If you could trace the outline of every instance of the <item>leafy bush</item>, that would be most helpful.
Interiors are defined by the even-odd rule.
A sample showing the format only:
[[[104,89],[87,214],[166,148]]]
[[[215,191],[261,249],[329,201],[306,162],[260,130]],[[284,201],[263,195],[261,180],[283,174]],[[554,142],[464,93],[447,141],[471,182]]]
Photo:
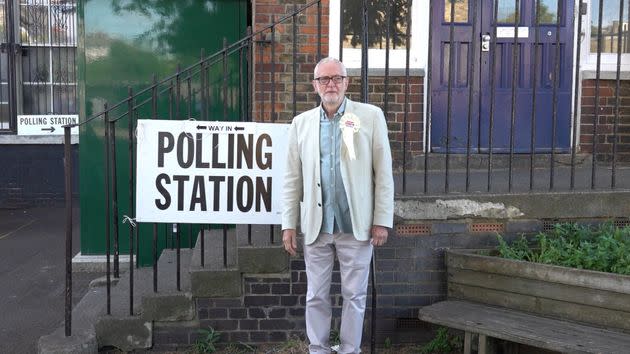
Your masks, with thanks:
[[[220,339],[221,334],[213,328],[209,327],[208,329],[198,329],[201,336],[196,342],[194,346],[195,353],[214,353],[218,350],[216,346]]]
[[[611,223],[603,223],[596,227],[593,227],[571,223],[555,224],[554,229],[546,233],[542,232],[536,235],[532,245],[523,235],[510,245],[499,235],[499,249],[500,257],[590,270],[630,275],[630,227],[618,228]]]
[[[420,348],[420,353],[423,354],[451,353],[460,350],[463,346],[461,337],[449,334],[448,329],[444,327],[440,327],[432,341]]]

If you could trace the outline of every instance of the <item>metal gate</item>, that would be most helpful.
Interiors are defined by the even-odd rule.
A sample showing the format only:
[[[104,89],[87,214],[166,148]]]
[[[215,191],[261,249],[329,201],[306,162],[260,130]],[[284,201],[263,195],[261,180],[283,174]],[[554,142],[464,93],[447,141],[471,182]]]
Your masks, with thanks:
[[[77,95],[76,58],[77,33],[76,28],[77,11],[76,0],[6,0],[0,2],[0,81],[0,132],[15,132],[17,128],[17,115],[77,114]]]

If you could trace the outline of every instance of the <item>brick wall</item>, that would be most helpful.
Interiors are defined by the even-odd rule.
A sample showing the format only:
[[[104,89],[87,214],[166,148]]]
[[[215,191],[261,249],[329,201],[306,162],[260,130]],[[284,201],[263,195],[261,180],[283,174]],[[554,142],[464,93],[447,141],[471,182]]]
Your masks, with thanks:
[[[613,152],[615,115],[616,96],[616,80],[601,80],[599,84],[599,106],[597,122],[597,136],[595,142],[596,157],[598,161],[612,161]],[[595,97],[596,89],[595,80],[583,80],[582,85],[582,91],[580,137],[580,153],[593,153],[593,133],[595,117]],[[617,141],[617,161],[630,162],[630,81],[621,81],[619,96],[619,113]]]
[[[391,149],[395,168],[402,166],[402,160],[404,139],[403,130],[405,122],[404,106],[405,100],[405,90],[406,80],[404,76],[390,76],[387,89],[388,95],[388,105],[386,115],[388,126]],[[411,157],[422,154],[423,148],[423,104],[424,78],[420,76],[411,76],[409,82],[408,110],[406,124],[407,138],[406,143],[407,161],[411,161]],[[385,111],[385,76],[368,76],[368,102],[378,106]],[[355,101],[361,101],[361,77],[351,77],[351,82],[348,88],[348,96]]]
[[[0,176],[0,208],[14,208],[49,205],[57,205],[63,203],[65,196],[64,167],[63,163],[64,149],[63,144],[47,145],[25,145],[18,144],[14,145],[1,145],[0,164],[3,168],[3,172]],[[73,159],[73,197],[78,197],[78,176],[79,172],[78,153],[78,145],[72,145]]]
[[[542,230],[548,223],[535,220],[519,220],[500,222],[475,222],[468,219],[456,222],[430,222],[419,225],[399,225],[385,246],[376,248],[377,319],[376,328],[376,342],[382,345],[388,337],[392,343],[423,343],[433,337],[432,326],[417,320],[417,311],[421,307],[446,298],[446,272],[444,266],[444,249],[491,248],[496,247],[496,232],[501,232],[509,240],[523,233],[532,233]],[[243,293],[242,297],[214,299],[202,298],[196,300],[197,322],[188,327],[157,324],[154,333],[154,344],[156,348],[186,347],[193,344],[199,336],[198,329],[211,327],[220,332],[222,343],[239,342],[254,344],[274,342],[283,342],[293,337],[303,339],[305,335],[304,311],[306,288],[306,277],[304,259],[300,256],[291,259],[289,271],[281,274],[263,275],[243,275]],[[334,265],[331,289],[333,312],[333,329],[339,329],[342,302],[338,264]],[[370,340],[371,286],[368,290],[367,309],[364,324],[364,343],[368,344]]]

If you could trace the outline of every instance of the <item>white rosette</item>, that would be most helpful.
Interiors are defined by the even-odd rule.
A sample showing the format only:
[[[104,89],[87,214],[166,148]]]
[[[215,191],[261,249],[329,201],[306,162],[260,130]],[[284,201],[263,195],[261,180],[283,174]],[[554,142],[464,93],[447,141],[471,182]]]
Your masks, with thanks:
[[[350,160],[356,160],[356,154],[354,146],[354,140],[353,138],[354,134],[358,132],[360,128],[360,120],[355,114],[351,113],[345,113],[340,119],[339,125],[342,132],[342,138],[348,152]]]

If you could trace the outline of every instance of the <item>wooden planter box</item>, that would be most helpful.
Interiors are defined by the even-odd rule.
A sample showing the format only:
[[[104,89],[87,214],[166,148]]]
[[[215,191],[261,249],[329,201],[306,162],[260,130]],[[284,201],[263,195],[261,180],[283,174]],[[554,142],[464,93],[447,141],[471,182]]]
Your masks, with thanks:
[[[504,307],[551,317],[587,323],[602,327],[618,329],[630,333],[630,276],[576,269],[480,255],[473,252],[449,250],[445,253],[448,275],[448,298],[453,299],[460,299]]]

